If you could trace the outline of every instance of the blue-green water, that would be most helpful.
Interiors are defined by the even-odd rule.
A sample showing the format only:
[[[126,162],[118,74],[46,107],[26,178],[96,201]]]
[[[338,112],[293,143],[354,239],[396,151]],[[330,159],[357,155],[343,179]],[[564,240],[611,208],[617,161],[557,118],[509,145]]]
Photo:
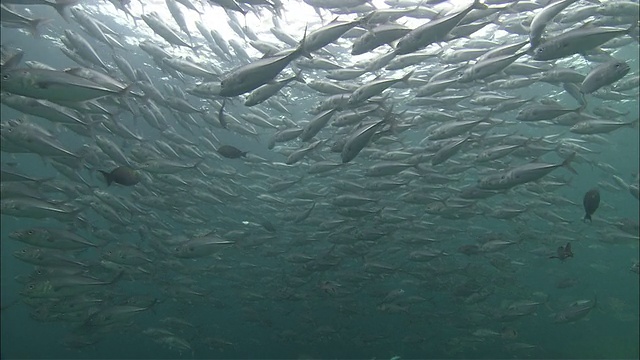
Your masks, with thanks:
[[[160,108],[174,131],[193,142],[204,159],[198,169],[186,169],[174,175],[187,185],[174,184],[160,175],[142,170],[142,181],[133,187],[107,186],[98,172],[121,165],[97,146],[95,137],[79,135],[48,120],[23,114],[3,104],[0,109],[3,125],[18,117],[53,132],[59,143],[78,154],[83,148],[99,160],[84,159],[77,171],[87,184],[57,172],[48,153],[2,151],[2,169],[45,180],[27,184],[49,202],[81,208],[79,214],[56,219],[1,213],[2,263],[2,357],[8,359],[57,358],[350,358],[354,359],[427,358],[514,358],[631,359],[639,357],[639,302],[638,273],[629,269],[638,259],[638,201],[624,185],[638,184],[638,127],[624,127],[596,138],[581,136],[552,121],[526,123],[515,120],[518,110],[492,114],[492,126],[477,127],[472,141],[445,163],[433,167],[429,160],[396,175],[369,178],[365,171],[395,151],[429,155],[433,141],[424,141],[436,120],[417,118],[422,111],[433,110],[478,118],[486,112],[468,101],[421,107],[407,105],[419,83],[409,89],[387,89],[398,123],[407,130],[388,132],[373,139],[353,161],[322,174],[309,173],[312,165],[322,161],[341,163],[340,153],[330,152],[330,145],[356,128],[327,126],[314,138],[327,141],[297,164],[285,165],[288,154],[307,145],[298,139],[267,148],[276,129],[254,126],[259,136],[248,136],[195,116],[188,123],[164,103]],[[24,50],[23,61],[40,61],[58,69],[77,66],[56,48],[65,29],[72,29],[87,38],[110,67],[112,76],[128,83],[110,59],[112,51],[126,57],[133,67],[145,71],[163,95],[170,95],[167,83],[184,90],[203,80],[186,75],[183,82],[162,71],[136,44],[149,37],[177,56],[187,54],[224,72],[241,65],[240,59],[222,60],[204,47],[198,53],[169,46],[137,20],[135,24],[107,3],[88,2],[85,9],[120,33],[127,49],[112,49],[85,34],[73,19],[66,22],[48,6],[30,6],[31,16],[51,18],[36,37],[10,27],[2,28],[2,46]],[[89,287],[81,293],[101,301],[80,312],[56,312],[52,305],[79,300],[74,296],[35,298],[21,294],[30,283],[17,282],[34,271],[34,266],[12,255],[27,246],[9,236],[14,232],[34,228],[67,229],[101,246],[67,254],[87,265],[83,273],[106,281],[119,273],[104,266],[107,252],[135,248],[145,255],[141,263],[128,267],[114,284]],[[113,119],[141,136],[142,140],[127,139],[95,125],[92,132],[111,138],[136,167],[143,162],[136,151],[154,149],[157,157],[172,158],[158,149],[158,139],[179,150],[181,146],[144,121],[137,108],[148,99],[129,96],[133,114],[103,99],[104,106],[117,112]],[[515,187],[486,199],[460,200],[461,190],[492,174],[534,161],[557,164],[575,150],[577,157],[572,166],[577,174],[560,167],[539,181]],[[276,97],[291,113],[281,113],[269,104],[258,105],[279,128],[303,126],[315,116],[307,112],[326,96],[296,82]],[[476,154],[494,145],[489,137],[499,134],[530,138],[533,145],[487,165],[475,163]],[[323,25],[311,7],[301,2],[286,2],[279,22],[299,40],[306,22],[310,31]],[[185,260],[171,252],[180,242],[210,233],[233,243],[205,256]],[[538,82],[524,88],[497,91],[502,95],[555,101],[569,109],[577,103],[559,86]],[[606,101],[587,94],[586,115],[606,105],[625,115],[605,119],[628,122],[638,119],[638,87],[624,91],[631,99]],[[259,54],[228,27],[225,12],[203,3],[202,24],[242,43],[255,59]],[[267,7],[258,7],[247,15],[247,24],[261,39],[276,42],[269,32],[272,14]],[[631,66],[625,79],[639,75],[638,43],[604,50]],[[129,304],[142,297],[149,299],[139,312],[95,325],[96,314]],[[373,56],[350,57],[351,38],[326,47],[336,62],[346,67]],[[217,138],[216,147],[227,143],[249,153],[249,158],[229,159],[221,157],[203,141],[212,132]],[[556,323],[556,314],[578,307],[572,303],[597,300],[597,305],[577,321]],[[583,194],[598,187],[602,199],[591,224],[583,222]],[[547,65],[571,67],[585,75],[597,64],[578,55]],[[241,116],[250,112],[240,97],[226,100],[225,113],[250,126]],[[445,66],[437,56],[414,67],[425,81]],[[215,117],[222,101],[186,96],[187,101]],[[376,77],[399,78],[407,69],[395,72],[383,71],[343,83],[362,85]],[[96,201],[108,203],[122,218],[121,223],[102,216],[92,206]],[[368,204],[351,207],[336,206],[336,199],[346,194],[366,197]],[[449,94],[485,94],[484,80],[454,89]],[[562,261],[548,257],[570,241],[574,256]],[[404,185],[383,191],[371,190],[380,179],[402,181]],[[195,42],[205,42],[192,24],[200,17],[183,7]],[[509,18],[536,13],[523,9],[500,12],[501,29]],[[518,217],[500,220],[495,211],[506,207],[524,210]],[[519,301],[535,302],[532,311],[508,318]],[[307,81],[324,79],[325,70],[302,70]],[[523,41],[527,35],[495,36],[499,44]],[[188,165],[199,159],[180,149],[178,161]],[[147,4],[173,22],[162,1]],[[274,184],[286,180],[300,180],[281,191],[272,191]],[[466,48],[462,39],[447,41],[446,50]],[[119,206],[105,201],[101,191],[124,200]],[[345,208],[371,211],[363,216],[345,216]],[[490,240],[510,241],[503,249],[489,249]],[[407,193],[429,197],[418,204],[407,199]],[[17,196],[7,189],[3,178],[3,202]],[[429,250],[436,254],[417,261],[414,253]],[[461,246],[476,245],[476,254],[464,254]],[[414,28],[427,20],[411,18],[406,26]],[[446,181],[429,180],[432,174],[446,176]],[[322,9],[325,24],[335,16]],[[130,6],[136,16],[141,13],[138,2]],[[580,0],[570,12],[589,5]],[[314,206],[307,219],[295,220]],[[493,37],[491,30],[473,38]],[[272,224],[276,232],[268,231],[265,220]],[[525,56],[524,63],[541,65]],[[203,198],[203,192],[220,200]]]

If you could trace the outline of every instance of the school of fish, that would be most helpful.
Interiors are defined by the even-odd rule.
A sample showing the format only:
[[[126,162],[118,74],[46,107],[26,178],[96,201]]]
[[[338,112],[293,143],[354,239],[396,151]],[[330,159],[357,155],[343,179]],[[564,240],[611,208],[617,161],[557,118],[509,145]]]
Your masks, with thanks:
[[[3,330],[21,306],[38,326],[65,325],[55,342],[62,348],[96,358],[96,344],[126,336],[179,357],[383,357],[396,352],[402,357],[560,357],[564,354],[527,331],[542,326],[559,338],[576,329],[565,323],[590,324],[590,318],[624,318],[638,326],[638,304],[621,302],[591,278],[624,278],[630,292],[638,292],[638,210],[639,4],[629,0],[303,0],[93,0],[1,0],[0,104]],[[614,262],[593,262],[601,252],[617,258]]]

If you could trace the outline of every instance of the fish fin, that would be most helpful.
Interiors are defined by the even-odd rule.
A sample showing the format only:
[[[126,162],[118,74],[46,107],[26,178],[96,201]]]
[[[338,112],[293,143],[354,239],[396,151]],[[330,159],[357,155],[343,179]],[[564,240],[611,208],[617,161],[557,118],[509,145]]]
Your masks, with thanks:
[[[358,26],[360,26],[367,25],[370,19],[375,15],[375,11],[371,11],[366,15],[360,18],[355,20],[358,24]]]
[[[481,10],[488,9],[488,6],[483,3],[480,2],[480,0],[474,0],[474,2],[472,5],[472,9],[476,9]]]
[[[407,83],[409,80],[413,75],[415,71],[415,69],[409,72],[400,79],[401,81]]]
[[[100,170],[98,170],[104,177],[107,183],[107,186],[110,186],[113,180],[109,172],[104,171]]]
[[[303,37],[298,46],[294,51],[293,53],[296,53],[301,55],[309,59],[313,59],[312,55],[305,49],[306,47],[306,38],[307,36],[308,24],[305,28]]]

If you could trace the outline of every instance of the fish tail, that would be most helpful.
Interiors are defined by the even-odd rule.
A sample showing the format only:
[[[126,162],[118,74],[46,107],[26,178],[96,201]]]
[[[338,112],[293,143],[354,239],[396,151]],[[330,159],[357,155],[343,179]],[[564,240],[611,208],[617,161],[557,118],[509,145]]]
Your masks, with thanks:
[[[106,181],[108,186],[110,186],[113,180],[109,172],[104,171],[100,170],[98,170],[104,177]]]
[[[591,215],[587,213],[587,215],[586,213],[583,219],[583,223],[584,222],[586,223],[587,221],[591,223],[592,221]]]
[[[306,83],[306,81],[302,76],[302,69],[301,69],[296,72],[295,73],[295,80],[302,83]]]
[[[639,23],[636,20],[627,30],[627,34],[635,40],[640,43]]]
[[[80,2],[79,0],[60,0],[56,2],[48,2],[47,4],[53,7],[60,15],[66,22],[69,22],[69,17],[66,11],[67,7],[73,6]]]
[[[30,34],[31,35],[35,38],[37,38],[40,36],[39,27],[42,25],[53,21],[53,19],[36,18],[29,22],[29,25],[28,30]]]
[[[120,280],[123,276],[125,272],[124,270],[123,270],[119,272],[113,279],[106,283],[108,284],[112,284]]]
[[[565,167],[571,171],[573,173],[577,175],[578,174],[576,170],[571,166],[571,163],[575,158],[577,154],[576,152],[573,152],[568,158],[563,161],[561,165]]]
[[[133,87],[138,85],[138,82],[133,82],[127,86],[123,89],[118,92],[118,94],[124,96],[128,95],[132,91]]]

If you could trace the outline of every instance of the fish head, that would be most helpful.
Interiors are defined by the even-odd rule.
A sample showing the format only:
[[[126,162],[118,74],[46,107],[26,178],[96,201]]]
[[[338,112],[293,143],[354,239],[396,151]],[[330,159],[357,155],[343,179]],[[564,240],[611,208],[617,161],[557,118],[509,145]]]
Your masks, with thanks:
[[[39,237],[44,234],[44,232],[37,229],[30,229],[26,230],[16,231],[10,233],[10,237],[19,240],[24,240],[36,237]]]
[[[53,291],[53,287],[49,280],[44,280],[46,281],[33,282],[26,284],[22,291],[19,293],[24,296],[33,298],[34,297],[45,297]]]
[[[617,76],[622,77],[627,74],[630,71],[630,67],[626,62],[622,61],[615,61],[611,66],[610,70],[617,75]]]

